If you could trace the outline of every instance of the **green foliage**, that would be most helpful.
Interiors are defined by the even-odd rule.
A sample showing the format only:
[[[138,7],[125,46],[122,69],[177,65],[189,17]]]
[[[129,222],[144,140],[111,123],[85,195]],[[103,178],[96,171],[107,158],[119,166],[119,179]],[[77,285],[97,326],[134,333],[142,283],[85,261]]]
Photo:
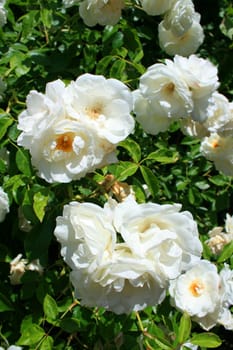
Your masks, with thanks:
[[[221,327],[215,327],[212,333],[202,333],[189,316],[173,310],[167,300],[157,308],[148,307],[142,312],[119,316],[99,308],[91,309],[81,306],[75,298],[69,280],[69,270],[60,255],[60,248],[53,234],[57,216],[61,215],[63,206],[73,200],[94,202],[102,206],[111,192],[111,188],[103,185],[108,175],[113,175],[115,182],[125,182],[133,188],[138,202],[182,203],[182,210],[189,210],[197,221],[201,239],[205,242],[209,230],[216,226],[224,226],[226,212],[232,214],[233,186],[232,179],[216,171],[212,163],[203,158],[200,153],[198,140],[183,135],[175,123],[168,131],[155,136],[147,135],[136,124],[135,133],[117,147],[119,163],[109,165],[82,179],[68,184],[49,184],[38,177],[32,164],[29,152],[18,146],[16,141],[20,131],[16,129],[18,116],[25,108],[25,99],[30,90],[44,91],[46,83],[59,78],[67,82],[86,72],[119,79],[133,89],[137,89],[139,78],[149,66],[164,59],[165,55],[158,46],[157,27],[161,17],[146,15],[134,1],[124,10],[122,19],[114,26],[88,28],[78,14],[78,5],[65,10],[61,0],[46,1],[18,0],[7,0],[8,21],[0,30],[0,75],[7,86],[1,102],[0,119],[0,150],[6,147],[9,154],[8,160],[0,159],[0,184],[9,195],[11,211],[0,225],[0,345],[16,344],[30,350],[115,349],[124,350],[153,349],[178,350],[185,342],[191,342],[203,349],[221,347]],[[207,6],[205,1],[193,1],[201,13],[206,39],[199,53],[219,65],[220,91],[232,99],[233,91],[232,45],[233,31],[233,9],[228,0],[222,0]],[[12,285],[9,280],[10,262],[20,253],[30,261],[38,258],[44,269],[43,275],[33,271],[26,271],[19,285]],[[218,256],[214,256],[204,245],[204,256],[221,267],[225,263],[233,267],[233,244],[231,241]],[[231,346],[230,341],[225,341],[225,346]]]

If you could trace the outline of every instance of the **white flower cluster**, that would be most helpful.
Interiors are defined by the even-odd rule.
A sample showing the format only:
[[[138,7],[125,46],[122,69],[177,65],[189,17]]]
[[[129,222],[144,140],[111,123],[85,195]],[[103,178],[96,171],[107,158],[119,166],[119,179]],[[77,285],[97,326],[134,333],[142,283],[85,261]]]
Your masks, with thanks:
[[[222,94],[216,91],[212,96],[206,112],[206,120],[202,123],[188,119],[182,121],[182,129],[184,133],[201,139],[201,152],[206,158],[214,162],[216,169],[223,172],[226,175],[233,176],[233,155],[232,151],[233,147],[233,102],[231,102]]]
[[[223,231],[223,227],[216,227],[210,231],[209,232],[208,234],[210,238],[206,240],[206,244],[209,246],[213,254],[220,254],[225,245],[226,245],[232,241],[233,241],[233,217],[228,214],[226,214],[225,227],[225,232]]]
[[[166,59],[164,63],[157,63],[149,67],[145,73],[140,78],[139,88],[133,92],[134,100],[134,110],[137,120],[142,126],[145,131],[150,134],[156,134],[162,131],[166,131],[174,120],[191,118],[193,120],[203,122],[207,117],[207,109],[213,94],[219,86],[217,72],[217,68],[208,60],[192,55],[188,58],[176,55],[173,61]]]
[[[22,259],[22,254],[18,254],[10,263],[10,274],[9,278],[12,285],[17,285],[21,283],[21,279],[23,275],[24,275],[26,271],[35,271],[42,275],[43,271],[43,268],[40,263],[39,259],[37,259],[33,260],[29,263],[27,259]]]
[[[70,275],[71,281],[75,288],[75,296],[81,299],[82,304],[89,306],[101,306],[118,314],[131,312],[133,310],[140,310],[149,305],[155,305],[160,303],[164,300],[169,280],[174,279],[193,266],[199,261],[202,251],[202,246],[198,236],[197,226],[190,212],[180,212],[181,206],[177,204],[169,205],[161,205],[152,203],[138,204],[130,194],[123,203],[118,203],[111,199],[105,204],[104,208],[92,203],[84,203],[72,202],[64,207],[63,216],[57,217],[57,224],[54,233],[62,247],[61,253],[66,263],[71,267],[72,271]]]
[[[7,13],[5,7],[4,8],[6,0],[0,0],[0,27],[2,27],[5,23],[6,25],[7,17]]]
[[[160,47],[168,54],[173,56],[177,54],[184,56],[188,56],[191,54],[195,53],[204,40],[204,34],[203,29],[200,23],[200,13],[195,12],[194,5],[192,0],[173,0],[172,4],[166,13],[165,12],[164,18],[160,23],[158,28],[159,32],[159,39]]]
[[[102,76],[97,76],[85,73],[67,86],[59,80],[47,84],[45,94],[32,90],[27,97],[27,109],[20,114],[18,120],[18,129],[23,131],[18,138],[17,143],[30,151],[33,165],[38,169],[38,175],[48,182],[68,182],[79,179],[88,173],[107,164],[117,161],[116,154],[116,147],[118,143],[126,138],[134,129],[134,120],[130,113],[132,109],[132,93],[123,83],[115,79],[106,79]]]
[[[125,5],[125,0],[84,0],[80,3],[81,0],[63,0],[63,4],[67,7],[70,7],[80,2],[79,13],[85,24],[92,27],[98,24],[103,25],[115,25],[119,20],[121,16],[121,12]]]
[[[9,199],[7,193],[2,189],[4,188],[0,187],[0,222],[3,222],[7,213],[9,212]]]
[[[213,263],[206,260],[200,260],[197,264],[174,280],[170,281],[169,291],[171,296],[171,302],[181,311],[186,311],[195,321],[199,323],[202,328],[209,330],[217,324],[222,324],[227,330],[233,330],[233,317],[229,308],[233,303],[233,272],[226,264],[219,274],[216,267]]]

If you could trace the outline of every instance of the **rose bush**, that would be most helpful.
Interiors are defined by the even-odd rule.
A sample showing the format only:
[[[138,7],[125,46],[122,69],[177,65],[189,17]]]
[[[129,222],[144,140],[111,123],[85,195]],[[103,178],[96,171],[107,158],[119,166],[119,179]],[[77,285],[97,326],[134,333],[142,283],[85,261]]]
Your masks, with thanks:
[[[30,350],[115,349],[125,350],[160,349],[172,350],[184,349],[231,348],[232,324],[232,199],[232,73],[232,9],[227,0],[161,1],[55,0],[51,2],[37,1],[8,0],[0,3],[0,62],[0,186],[2,193],[0,203],[0,347]]]

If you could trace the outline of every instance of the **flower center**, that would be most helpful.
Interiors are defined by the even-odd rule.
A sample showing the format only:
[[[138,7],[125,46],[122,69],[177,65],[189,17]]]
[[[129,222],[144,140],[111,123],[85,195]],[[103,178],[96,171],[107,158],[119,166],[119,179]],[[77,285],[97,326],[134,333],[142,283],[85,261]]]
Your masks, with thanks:
[[[165,93],[170,94],[172,94],[174,92],[175,88],[175,84],[171,82],[172,83],[170,83],[164,86],[166,87],[164,87]]]
[[[86,108],[86,111],[89,117],[94,120],[98,119],[100,115],[102,112],[102,106],[100,105],[96,105],[96,106],[91,107],[93,108]]]
[[[219,144],[217,140],[214,140],[212,143],[212,147],[215,148],[219,147]]]
[[[73,132],[69,132],[62,134],[58,136],[57,135],[56,142],[56,150],[59,150],[65,152],[70,152],[74,149],[73,148],[72,146],[75,135]]]
[[[200,281],[196,280],[194,280],[189,287],[189,289],[191,293],[194,297],[198,297],[202,294],[204,290],[204,286]]]

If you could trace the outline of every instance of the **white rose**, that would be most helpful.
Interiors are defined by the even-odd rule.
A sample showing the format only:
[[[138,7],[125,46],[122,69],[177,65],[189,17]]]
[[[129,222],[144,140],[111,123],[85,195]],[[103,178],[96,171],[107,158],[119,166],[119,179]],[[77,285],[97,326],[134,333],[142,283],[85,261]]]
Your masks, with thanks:
[[[150,15],[159,15],[163,14],[168,10],[171,8],[173,0],[140,0],[141,4],[142,7],[145,12]]]
[[[63,255],[64,259],[73,269],[80,268],[88,268],[90,269],[105,260],[112,255],[116,242],[116,233],[104,209],[95,204],[89,203],[84,203],[72,202],[68,205],[64,206],[63,215],[57,218],[57,224],[54,232],[62,247],[61,255]]]
[[[218,171],[222,171],[226,175],[233,176],[233,155],[232,151],[233,147],[233,136],[222,137],[216,133],[212,133],[209,137],[205,137],[201,143],[200,150],[205,157],[210,160],[214,162],[215,166]]]
[[[153,262],[147,259],[139,259],[133,255],[130,248],[124,243],[116,243],[116,232],[112,222],[112,216],[111,203],[103,208],[91,203],[80,203],[74,202],[64,207],[63,216],[57,218],[57,225],[55,229],[55,235],[62,246],[61,253],[65,260],[72,269],[71,276],[71,280],[75,288],[76,297],[81,299],[82,304],[90,306],[102,306],[117,313],[128,313],[134,310],[139,310],[149,305],[159,304],[165,298],[165,290],[155,269]]]
[[[171,29],[166,29],[163,21],[159,23],[158,30],[158,34],[160,47],[168,54],[172,56],[176,55],[187,56],[195,53],[203,42],[204,40],[204,34],[203,29],[198,20],[195,20],[190,27],[184,34],[179,36],[175,35]]]
[[[79,12],[81,17],[86,25],[91,26],[95,26],[96,24],[105,25],[115,25],[119,20],[121,16],[121,12],[125,5],[124,0],[85,0],[80,3]]]
[[[127,246],[118,244],[114,252],[111,260],[107,261],[105,265],[100,266],[91,274],[79,269],[73,270],[70,277],[75,289],[76,297],[81,298],[82,304],[89,306],[101,306],[118,314],[127,313],[141,310],[150,305],[156,305],[160,303],[164,300],[166,293],[165,287],[161,287],[155,271],[151,271],[152,267],[146,259],[139,259],[133,256],[130,250]]]
[[[121,233],[121,235],[132,251],[139,259],[144,258],[151,259],[155,265],[155,269],[164,281],[178,276],[182,270],[186,270],[200,259],[202,250],[202,246],[198,236],[197,225],[189,212],[180,212],[181,206],[177,204],[171,205],[161,205],[153,203],[137,204],[133,197],[129,196],[125,201],[117,205],[114,210],[114,224],[116,231]]]
[[[7,193],[5,192],[4,191],[2,187],[0,187],[0,222],[3,222],[7,213],[9,212],[9,199]]]
[[[199,22],[199,17],[201,16],[198,16],[198,20],[195,11],[193,2],[190,0],[178,0],[173,3],[173,4],[171,8],[166,13],[164,17],[163,24],[165,29],[170,30],[173,34],[173,35],[177,37],[182,36],[189,30],[195,20]]]
[[[223,136],[233,135],[233,105],[228,100],[225,96],[216,91],[212,94],[211,102],[208,107],[207,112],[207,119],[204,124],[207,129],[208,129],[210,133],[217,133]]]
[[[133,92],[134,104],[134,110],[136,114],[136,119],[142,127],[145,132],[154,135],[159,134],[157,133],[166,131],[174,120],[173,118],[169,118],[164,112],[164,108],[157,103],[154,103],[150,100],[145,97],[141,94],[140,90],[136,90]]]
[[[192,97],[194,104],[194,108],[192,114],[192,118],[197,121],[204,122],[207,117],[207,109],[209,106],[210,99],[212,95],[217,89],[219,85],[217,73],[217,69],[211,62],[206,59],[200,58],[196,55],[192,55],[187,58],[177,55],[174,58],[174,63],[175,67],[179,70],[182,75],[183,80],[185,81],[189,88],[192,93]],[[205,72],[205,74],[202,73]]]
[[[195,316],[201,318],[215,311],[216,307],[219,303],[220,299],[219,290],[220,279],[215,265],[206,260],[202,260],[194,266],[176,279],[171,281],[170,282],[169,292],[172,298],[172,301],[179,310],[187,312],[191,316]]]
[[[172,303],[181,311],[185,311],[206,330],[209,330],[217,324],[221,324],[227,329],[233,329],[233,318],[229,309],[228,308],[232,301],[232,291],[233,275],[228,266],[225,266],[223,270],[218,274],[216,266],[212,263],[206,260],[201,260],[198,264],[176,279],[170,282],[169,291],[172,299]]]
[[[96,76],[89,74],[84,74],[78,78],[68,86],[67,91],[68,111],[70,116],[84,124],[97,133],[99,137],[113,144],[116,144],[126,138],[134,129],[134,120],[130,113],[133,106],[132,95],[129,89],[121,82],[115,79],[107,79],[102,76]]]
[[[38,170],[38,175],[48,182],[69,182],[75,179],[79,179],[95,169],[109,163],[117,160],[115,154],[115,146],[97,134],[96,130],[87,127],[86,123],[82,122],[82,118],[77,119],[77,111],[74,119],[69,113],[70,108],[65,101],[67,89],[61,81],[59,80],[47,84],[45,95],[32,90],[27,98],[27,109],[19,115],[18,129],[23,131],[18,138],[17,143],[30,151],[32,158],[32,163]],[[124,136],[121,135],[122,139],[128,135],[123,126],[123,130]],[[133,123],[133,119],[129,120]]]
[[[136,115],[136,119],[141,123],[143,128],[150,133],[155,134],[161,131],[165,131],[165,128],[170,125],[171,122],[180,118],[185,118],[192,112],[193,104],[190,92],[186,83],[182,79],[179,72],[174,67],[172,60],[165,60],[165,64],[155,64],[149,67],[145,73],[140,78],[139,89],[133,93],[134,101],[134,111]]]

